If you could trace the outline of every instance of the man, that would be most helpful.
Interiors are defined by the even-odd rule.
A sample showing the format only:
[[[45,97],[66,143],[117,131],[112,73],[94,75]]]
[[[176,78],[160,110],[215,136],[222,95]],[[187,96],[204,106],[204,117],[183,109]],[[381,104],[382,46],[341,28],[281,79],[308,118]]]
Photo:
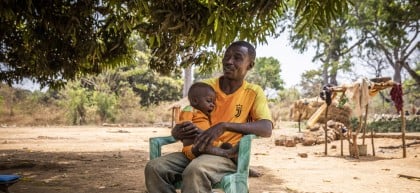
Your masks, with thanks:
[[[272,125],[271,116],[263,90],[259,86],[249,83],[244,80],[247,73],[254,65],[254,61],[256,56],[255,48],[247,42],[243,41],[238,41],[231,44],[227,49],[222,60],[223,66],[223,76],[204,81],[206,83],[212,86],[216,92],[216,107],[212,113],[211,118],[213,126],[203,132],[197,135],[197,128],[191,123],[177,124],[172,130],[172,135],[179,140],[196,137],[193,147],[193,150],[201,152],[216,139],[222,138],[230,142],[234,143],[239,141],[243,134],[254,134],[261,137],[270,137],[272,132]],[[181,188],[181,192],[186,193],[211,193],[212,184],[219,182],[223,176],[236,171],[236,165],[232,160],[227,158],[213,155],[203,154],[191,161],[181,152],[176,152],[152,160],[147,164],[145,169],[146,187],[150,193],[172,193],[176,192],[173,184],[182,179],[183,183]]]

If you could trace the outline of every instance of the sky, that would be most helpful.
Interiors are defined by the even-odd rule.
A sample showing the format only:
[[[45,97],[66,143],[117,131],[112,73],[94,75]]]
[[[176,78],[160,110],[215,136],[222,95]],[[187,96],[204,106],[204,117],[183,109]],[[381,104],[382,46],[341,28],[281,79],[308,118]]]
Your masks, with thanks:
[[[286,35],[283,35],[278,38],[269,38],[267,44],[260,44],[256,46],[257,57],[273,57],[279,61],[281,66],[281,78],[285,83],[285,87],[288,88],[292,87],[300,83],[302,73],[307,70],[317,68],[321,65],[315,63],[311,61],[315,54],[315,50],[309,50],[300,54],[298,50],[294,50],[287,39]]]

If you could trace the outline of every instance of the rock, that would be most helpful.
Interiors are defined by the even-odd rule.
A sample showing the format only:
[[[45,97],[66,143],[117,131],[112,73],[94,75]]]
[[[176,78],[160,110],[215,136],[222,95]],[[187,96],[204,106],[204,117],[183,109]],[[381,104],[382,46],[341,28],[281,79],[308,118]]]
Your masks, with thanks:
[[[302,145],[307,146],[311,146],[315,144],[316,142],[316,138],[307,137],[303,139],[302,144]]]
[[[295,147],[296,145],[296,143],[294,139],[287,139],[285,142],[285,146],[288,147]]]
[[[302,158],[307,158],[308,156],[308,154],[306,153],[298,153],[298,155]]]

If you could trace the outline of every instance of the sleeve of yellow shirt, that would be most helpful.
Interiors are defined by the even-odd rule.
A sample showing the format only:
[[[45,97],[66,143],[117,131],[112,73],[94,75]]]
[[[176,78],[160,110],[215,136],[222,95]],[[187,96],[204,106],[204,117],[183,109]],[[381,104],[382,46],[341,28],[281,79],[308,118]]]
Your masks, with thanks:
[[[272,121],[272,118],[270,108],[269,110],[267,99],[261,87],[256,85],[255,86],[255,91],[257,94],[253,105],[250,114],[251,112],[251,117],[253,121],[259,120],[263,120],[263,119]]]
[[[192,108],[191,106],[187,106],[183,108],[180,113],[179,118],[179,123],[180,123],[187,121],[192,121],[193,117],[193,113]]]

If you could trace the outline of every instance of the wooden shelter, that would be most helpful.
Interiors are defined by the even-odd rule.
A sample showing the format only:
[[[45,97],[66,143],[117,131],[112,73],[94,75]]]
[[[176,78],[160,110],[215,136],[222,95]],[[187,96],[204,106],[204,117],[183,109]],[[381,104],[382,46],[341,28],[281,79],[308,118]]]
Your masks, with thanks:
[[[359,101],[357,107],[361,107],[361,109],[354,109],[359,111],[359,121],[359,125],[355,132],[348,136],[350,138],[353,140],[352,147],[356,152],[354,157],[358,158],[359,154],[356,140],[359,133],[363,132],[362,138],[363,140],[363,145],[365,144],[366,128],[367,123],[368,105],[368,101],[362,98],[372,97],[376,95],[380,91],[389,88],[399,87],[401,89],[400,85],[389,78],[385,77],[386,78],[377,78],[368,80],[367,78],[357,80],[354,84],[347,84],[339,86],[333,86],[325,88],[330,94],[332,100],[341,92],[341,97],[345,97],[346,92],[354,92],[351,99]],[[320,106],[317,110],[309,119],[307,123],[308,127],[312,127],[318,120],[322,115],[325,111],[325,117],[328,113],[328,105],[326,101],[322,106]],[[401,130],[403,153],[403,157],[406,158],[405,128],[405,116],[404,111],[402,105],[399,109],[402,121]],[[372,152],[373,156],[375,156],[374,140],[373,129],[371,129],[371,134]],[[327,139],[325,139],[325,155],[327,155]],[[363,107],[365,111],[362,117],[362,111],[360,111]],[[341,153],[343,147],[341,142]],[[327,137],[326,132],[325,133],[325,137]],[[327,125],[324,126],[327,128]],[[402,99],[400,102],[402,103]],[[402,98],[402,92],[401,95]]]

